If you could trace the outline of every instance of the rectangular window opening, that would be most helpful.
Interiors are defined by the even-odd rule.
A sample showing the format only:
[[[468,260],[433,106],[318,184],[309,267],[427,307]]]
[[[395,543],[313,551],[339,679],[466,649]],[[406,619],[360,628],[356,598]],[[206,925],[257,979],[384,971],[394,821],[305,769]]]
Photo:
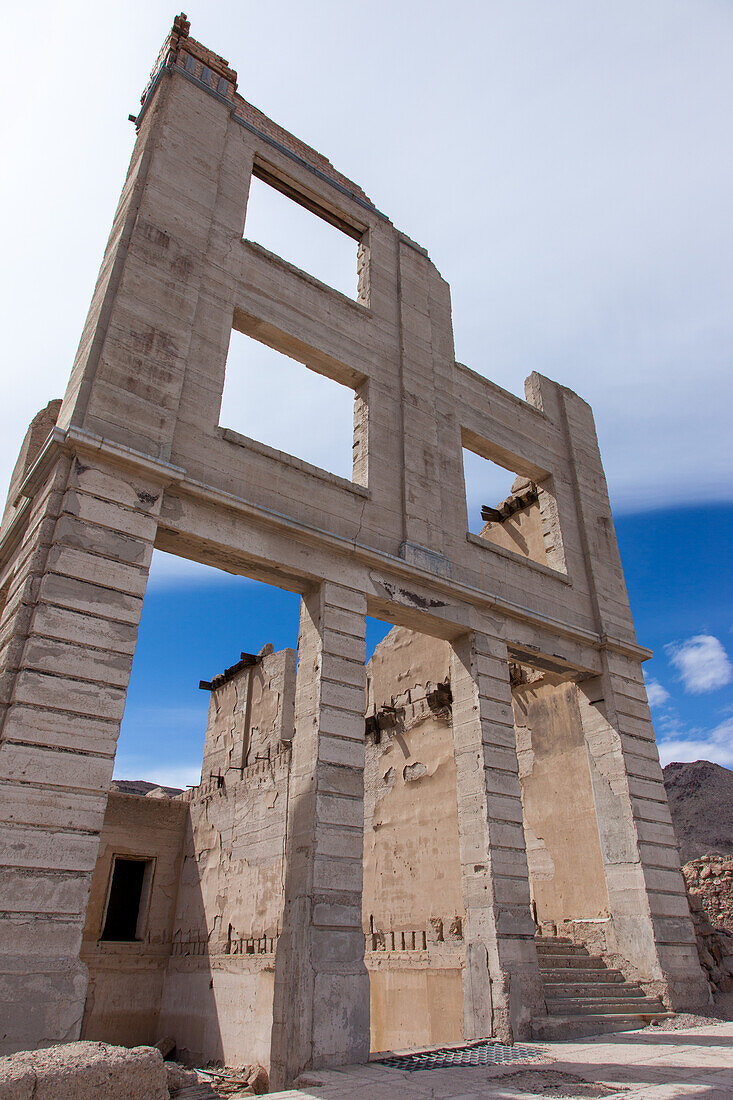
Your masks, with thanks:
[[[231,335],[219,421],[220,426],[300,459],[318,468],[363,486],[367,485],[367,423],[366,382],[356,390],[321,374],[277,350],[234,329]]]
[[[493,545],[562,572],[566,572],[555,498],[550,489],[550,478],[537,482],[479,454],[464,446],[463,457],[469,532]]]
[[[113,860],[112,871],[104,925],[101,939],[105,941],[126,942],[134,942],[142,938],[145,899],[149,888],[152,872],[153,860],[149,859],[115,856]]]
[[[368,274],[366,232],[352,226],[343,219],[322,207],[273,175],[261,165],[254,164],[246,212],[245,238],[256,243],[349,298],[368,304]]]

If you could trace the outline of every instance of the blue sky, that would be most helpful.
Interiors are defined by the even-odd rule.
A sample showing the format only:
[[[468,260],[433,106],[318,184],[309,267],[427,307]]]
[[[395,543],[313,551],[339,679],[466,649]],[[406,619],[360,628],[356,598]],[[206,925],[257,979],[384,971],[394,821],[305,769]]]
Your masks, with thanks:
[[[733,144],[730,140],[730,104],[733,100],[733,5],[715,0],[461,0],[374,0],[368,5],[345,5],[342,0],[197,2],[187,7],[192,35],[228,58],[239,74],[239,93],[326,155],[429,254],[451,286],[457,358],[516,394],[534,369],[578,391],[594,408],[639,639],[656,651],[647,667],[662,758],[706,757],[731,766],[731,434],[733,331]],[[68,0],[61,20],[51,0],[4,11],[6,50],[0,86],[6,109],[1,119],[0,206],[3,258],[0,279],[4,398],[0,411],[0,482],[7,483],[28,421],[65,388],[135,135],[129,121],[175,10],[164,0],[128,0],[123,19],[114,5]],[[298,613],[293,599],[277,593],[270,604],[246,581],[212,580],[160,558],[152,572],[120,748],[119,774],[196,776],[206,702],[196,683],[266,641],[295,643]],[[351,393],[272,355],[243,337],[232,339],[221,422],[348,477],[351,448]],[[253,196],[245,233],[349,293],[354,290],[354,243],[265,191]],[[326,408],[324,430],[310,430],[308,411]],[[279,401],[265,382],[276,377]]]

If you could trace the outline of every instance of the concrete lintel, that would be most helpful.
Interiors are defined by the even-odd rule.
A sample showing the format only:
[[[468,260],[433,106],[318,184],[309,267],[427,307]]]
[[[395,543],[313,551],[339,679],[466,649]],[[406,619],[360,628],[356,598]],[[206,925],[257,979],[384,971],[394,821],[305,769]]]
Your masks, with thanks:
[[[212,506],[221,506],[286,535],[289,541],[296,540],[337,552],[368,567],[384,569],[398,578],[408,577],[414,584],[428,588],[441,600],[440,607],[445,607],[444,596],[449,596],[453,604],[458,598],[505,616],[537,627],[545,632],[565,638],[578,645],[598,650],[608,647],[633,659],[646,660],[651,652],[635,644],[600,636],[584,628],[565,623],[536,611],[454,579],[443,578],[431,571],[401,558],[293,519],[287,515],[262,507],[236,495],[184,476],[176,484],[175,492],[194,498]],[[183,530],[170,529],[173,534],[186,534]],[[162,518],[161,527],[166,527],[166,519]],[[583,672],[586,666],[580,665],[578,670]]]

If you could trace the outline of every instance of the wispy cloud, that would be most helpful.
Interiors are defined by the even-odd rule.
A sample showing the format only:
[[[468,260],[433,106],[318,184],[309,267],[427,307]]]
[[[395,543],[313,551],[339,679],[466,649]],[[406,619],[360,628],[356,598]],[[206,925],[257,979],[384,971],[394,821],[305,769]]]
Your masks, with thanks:
[[[693,694],[700,694],[716,690],[730,683],[733,678],[733,668],[725,650],[718,638],[712,635],[701,634],[692,637],[681,643],[665,646],[671,664],[678,670],[685,690]]]
[[[667,703],[670,699],[669,692],[657,680],[651,679],[646,682],[647,696],[650,707],[660,707]]]
[[[147,587],[161,588],[201,586],[225,583],[249,583],[248,578],[236,577],[225,571],[165,552],[154,550]]]
[[[688,762],[701,759],[708,760],[728,768],[733,768],[733,718],[728,718],[710,731],[694,730],[687,736],[684,731],[678,730],[668,736],[658,738],[658,746],[662,766],[673,761]]]

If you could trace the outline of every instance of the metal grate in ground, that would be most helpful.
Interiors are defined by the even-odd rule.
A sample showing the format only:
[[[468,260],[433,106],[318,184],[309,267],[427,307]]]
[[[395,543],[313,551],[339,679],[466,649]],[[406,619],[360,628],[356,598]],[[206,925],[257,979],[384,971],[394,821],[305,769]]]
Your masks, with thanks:
[[[472,1067],[496,1064],[520,1064],[537,1059],[541,1054],[539,1049],[518,1044],[512,1046],[491,1040],[480,1040],[460,1047],[444,1048],[411,1054],[390,1056],[372,1061],[393,1068],[411,1072],[452,1067]]]

